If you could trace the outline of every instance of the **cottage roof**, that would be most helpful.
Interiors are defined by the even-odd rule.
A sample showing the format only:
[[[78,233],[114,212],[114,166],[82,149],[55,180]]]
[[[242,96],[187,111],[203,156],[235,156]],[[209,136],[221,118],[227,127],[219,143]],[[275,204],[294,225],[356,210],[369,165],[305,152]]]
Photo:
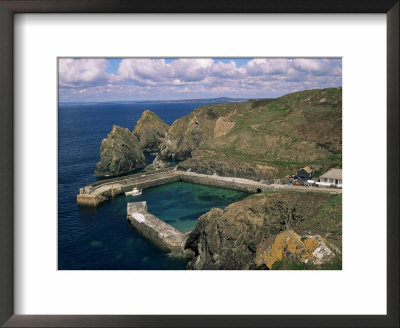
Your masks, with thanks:
[[[307,167],[301,168],[308,173],[311,173],[313,171],[309,166],[305,166]]]
[[[330,170],[324,174],[320,176],[320,178],[324,178],[333,179],[342,180],[342,170],[340,169],[332,169]]]

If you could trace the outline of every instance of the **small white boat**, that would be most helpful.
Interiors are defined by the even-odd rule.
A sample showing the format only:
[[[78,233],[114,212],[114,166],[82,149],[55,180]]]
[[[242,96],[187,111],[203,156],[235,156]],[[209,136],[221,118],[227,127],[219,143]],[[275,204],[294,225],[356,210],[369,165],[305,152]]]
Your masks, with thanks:
[[[134,188],[131,191],[125,192],[125,195],[128,196],[137,196],[142,194],[142,189]]]

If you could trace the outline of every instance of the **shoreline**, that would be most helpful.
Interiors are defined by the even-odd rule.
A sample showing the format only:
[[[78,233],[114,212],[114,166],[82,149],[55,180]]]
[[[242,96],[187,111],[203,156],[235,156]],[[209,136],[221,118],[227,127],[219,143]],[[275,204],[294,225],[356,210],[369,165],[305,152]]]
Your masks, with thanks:
[[[209,175],[186,171],[179,171],[175,168],[173,169],[133,174],[116,178],[111,180],[102,180],[86,186],[80,189],[80,193],[76,197],[78,205],[95,207],[104,201],[134,188],[144,189],[180,181],[223,188],[251,193],[259,193],[267,191],[281,191],[288,190],[302,192],[323,192],[333,194],[338,194],[342,193],[342,189],[330,188],[318,188],[298,186],[293,186],[274,184],[268,184],[248,179],[232,177],[226,177],[215,175]]]

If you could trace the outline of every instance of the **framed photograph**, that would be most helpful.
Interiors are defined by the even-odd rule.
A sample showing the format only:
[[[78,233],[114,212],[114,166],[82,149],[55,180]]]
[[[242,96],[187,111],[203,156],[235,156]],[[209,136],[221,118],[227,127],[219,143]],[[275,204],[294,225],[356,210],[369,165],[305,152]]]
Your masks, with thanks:
[[[0,1],[2,136],[1,220],[0,321],[3,326],[66,326],[77,327],[122,326],[234,326],[297,327],[354,326],[395,327],[399,326],[398,255],[398,179],[391,178],[399,169],[399,56],[399,1],[304,2],[286,1],[186,4],[182,2],[98,1],[79,3],[64,1]]]
[[[58,270],[299,270],[342,270],[342,58],[195,58],[135,58],[58,58]]]

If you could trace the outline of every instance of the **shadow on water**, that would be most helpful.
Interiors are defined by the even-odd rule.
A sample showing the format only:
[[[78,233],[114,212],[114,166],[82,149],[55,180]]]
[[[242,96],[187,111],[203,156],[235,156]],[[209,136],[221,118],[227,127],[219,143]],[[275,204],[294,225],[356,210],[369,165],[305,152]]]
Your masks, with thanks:
[[[208,211],[203,211],[195,213],[185,216],[179,217],[178,219],[182,221],[197,221],[198,218],[207,212]]]
[[[199,195],[198,198],[200,200],[208,202],[206,201],[212,201],[213,197],[210,195]]]

